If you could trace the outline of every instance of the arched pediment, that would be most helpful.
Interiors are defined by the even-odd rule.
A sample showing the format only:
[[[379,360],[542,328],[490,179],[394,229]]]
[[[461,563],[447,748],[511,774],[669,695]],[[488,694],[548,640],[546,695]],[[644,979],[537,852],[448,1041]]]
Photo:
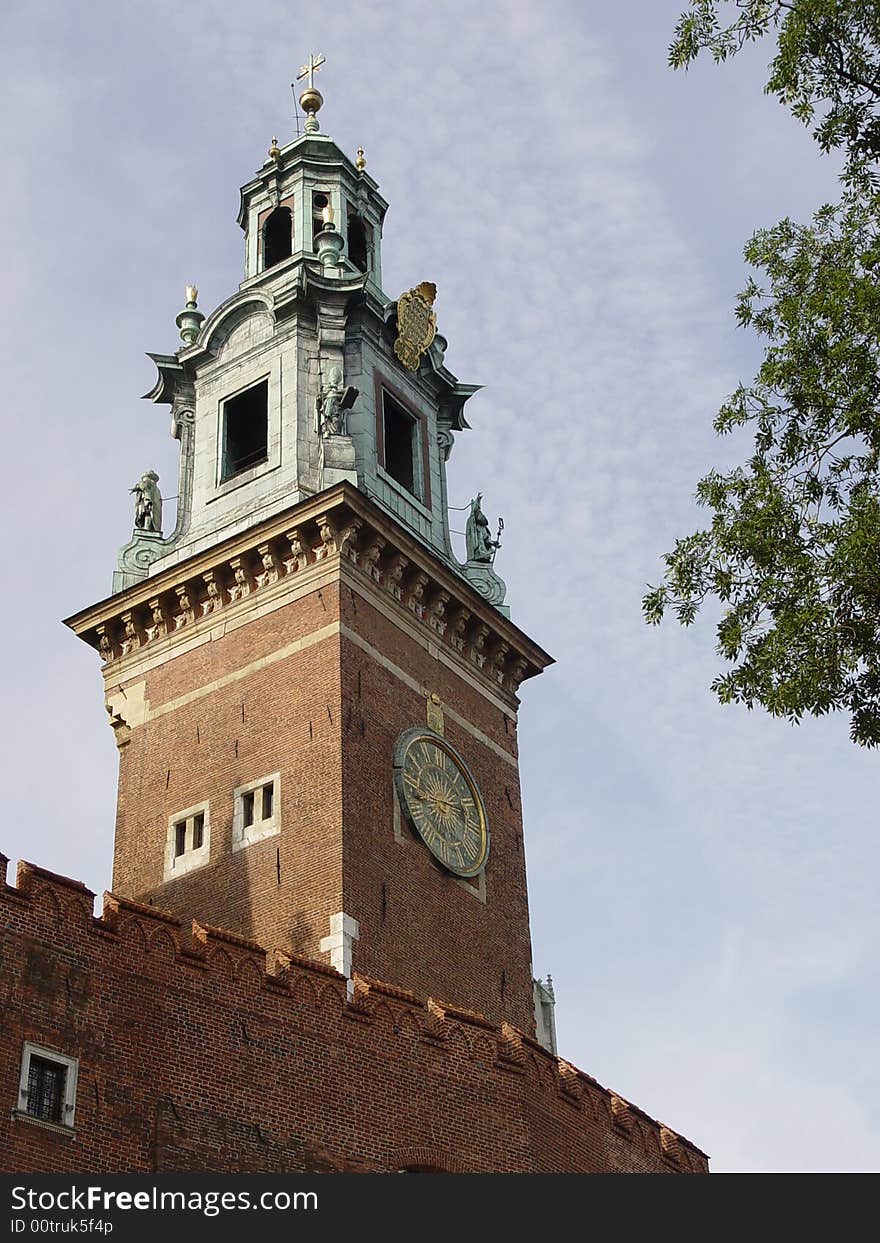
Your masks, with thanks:
[[[256,318],[265,318],[265,332],[261,339],[271,335],[275,324],[274,302],[269,294],[255,290],[239,294],[221,305],[206,320],[202,327],[199,338],[199,346],[214,355],[219,355],[235,333]]]

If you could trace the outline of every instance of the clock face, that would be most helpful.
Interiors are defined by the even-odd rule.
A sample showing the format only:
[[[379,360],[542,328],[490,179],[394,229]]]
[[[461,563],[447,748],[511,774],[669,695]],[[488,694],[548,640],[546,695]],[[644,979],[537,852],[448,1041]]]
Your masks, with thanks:
[[[400,804],[410,825],[442,865],[457,876],[474,877],[485,867],[489,851],[489,832],[485,808],[477,786],[462,758],[446,739],[430,730],[418,727],[403,732],[396,745],[394,756],[395,782]]]

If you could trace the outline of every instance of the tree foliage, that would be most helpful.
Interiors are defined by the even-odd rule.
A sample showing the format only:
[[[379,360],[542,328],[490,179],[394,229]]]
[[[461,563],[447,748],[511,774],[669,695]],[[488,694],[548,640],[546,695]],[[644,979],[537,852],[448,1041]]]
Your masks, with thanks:
[[[841,147],[855,164],[876,160],[880,154],[880,6],[876,0],[691,0],[691,8],[680,16],[668,54],[673,68],[687,67],[705,49],[717,63],[728,59],[747,43],[775,32],[778,50],[771,63],[766,91],[775,94],[800,120],[813,126],[815,136],[825,152]]]
[[[674,67],[687,66],[704,49],[722,61],[751,40],[775,31],[778,45],[767,87],[812,126],[823,149],[843,148],[845,164],[840,202],[820,208],[808,226],[787,220],[757,232],[745,247],[745,259],[755,270],[737,304],[737,321],[755,331],[765,344],[764,359],[753,382],[738,387],[715,418],[715,430],[722,436],[744,426],[754,433],[753,451],[747,463],[727,472],[712,471],[697,485],[697,503],[713,512],[710,527],[678,541],[666,558],[664,581],[644,597],[645,619],[657,624],[669,609],[687,626],[710,596],[723,603],[716,648],[731,667],[712,684],[721,702],[740,702],[798,722],[804,714],[848,710],[853,740],[868,747],[880,744],[880,243],[880,194],[873,177],[880,143],[880,6],[861,0],[694,0],[678,24],[669,57]],[[722,25],[723,9],[733,19]]]

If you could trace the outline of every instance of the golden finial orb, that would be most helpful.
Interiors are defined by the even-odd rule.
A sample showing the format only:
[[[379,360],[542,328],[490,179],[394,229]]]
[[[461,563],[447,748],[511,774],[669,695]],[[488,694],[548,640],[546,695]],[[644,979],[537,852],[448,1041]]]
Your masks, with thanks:
[[[360,171],[364,170],[366,166],[364,148],[359,146],[357,150],[356,168]]]
[[[271,144],[268,150],[268,156],[277,163],[280,159],[281,152],[278,146],[278,141],[276,136],[273,136],[271,140]]]
[[[319,127],[316,116],[323,103],[323,98],[319,90],[314,86],[314,75],[325,62],[325,57],[320,54],[310,53],[308,62],[300,71],[297,77],[297,81],[306,80],[307,85],[300,95],[299,100],[300,106],[306,115],[305,133],[313,133],[318,131]]]

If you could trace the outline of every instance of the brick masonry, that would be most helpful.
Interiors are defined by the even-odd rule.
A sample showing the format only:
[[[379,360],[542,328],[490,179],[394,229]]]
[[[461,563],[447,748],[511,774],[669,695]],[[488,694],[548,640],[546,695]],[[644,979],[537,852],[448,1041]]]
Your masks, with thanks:
[[[0,1027],[0,1164],[5,1172],[294,1172],[434,1170],[457,1172],[707,1172],[706,1158],[697,1148],[514,1028],[414,996],[406,990],[356,977],[354,999],[349,1003],[343,978],[319,963],[275,957],[268,974],[265,951],[243,939],[195,924],[191,929],[170,915],[106,894],[101,918],[93,917],[93,895],[82,885],[22,863],[15,887],[2,884],[6,861],[0,857],[0,923],[3,993]],[[23,1042],[27,1039],[80,1059],[73,1133],[61,1134],[14,1115]]]
[[[84,886],[25,864],[14,887],[0,887],[0,1101],[0,1147],[11,1170],[276,1171],[368,1170],[706,1172],[701,1151],[535,1041],[530,938],[516,739],[519,684],[551,659],[369,501],[345,484],[71,618],[72,628],[103,654],[106,702],[121,756],[113,886],[99,920]],[[493,844],[484,876],[471,885],[445,872],[395,811],[392,759],[395,740],[407,727],[426,724],[431,695],[441,702],[445,734],[470,766],[486,803]],[[52,1130],[13,1113],[25,1040],[80,1060],[74,1133]],[[276,833],[233,850],[233,791],[277,772]],[[207,863],[166,879],[169,818],[206,804]],[[343,913],[358,924],[348,980],[334,970],[326,940]]]
[[[259,592],[238,604],[238,625],[213,631],[210,641],[182,648],[170,635],[152,661],[112,687],[115,698],[146,705],[121,746],[113,883],[115,893],[230,930],[283,952],[330,961],[320,950],[333,914],[344,911],[362,926],[354,951],[353,968],[423,994],[444,998],[534,1034],[530,939],[516,745],[516,698],[486,679],[438,658],[435,634],[424,621],[359,572],[350,559],[338,555],[311,567],[293,592],[279,594],[271,611],[262,613]],[[439,866],[398,814],[396,827],[391,755],[402,730],[426,723],[427,697],[434,693],[447,708],[445,733],[467,761],[484,795],[493,844],[482,887],[463,884]],[[280,831],[241,850],[233,850],[233,791],[276,771],[280,776]],[[210,861],[171,880],[164,876],[169,820],[186,808],[209,804]]]

